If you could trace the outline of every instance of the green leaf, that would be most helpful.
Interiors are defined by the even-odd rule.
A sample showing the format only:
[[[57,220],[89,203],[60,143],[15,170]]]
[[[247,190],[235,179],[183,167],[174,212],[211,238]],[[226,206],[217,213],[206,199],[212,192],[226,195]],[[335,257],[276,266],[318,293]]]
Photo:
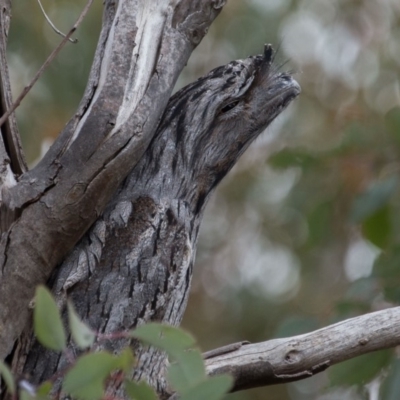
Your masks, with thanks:
[[[126,347],[119,355],[115,357],[116,363],[116,368],[126,372],[126,371],[130,370],[133,366],[135,361],[134,355],[131,348],[130,347]]]
[[[167,373],[168,381],[173,388],[180,393],[182,393],[203,381],[206,377],[204,362],[201,353],[197,350],[189,350],[180,354],[176,362],[169,367]]]
[[[86,355],[79,358],[74,366],[66,375],[63,384],[63,390],[78,399],[85,400],[96,400],[102,398],[104,390],[104,380],[113,370],[117,369],[118,360],[107,352],[99,352]]]
[[[81,321],[74,308],[71,302],[68,302],[68,311],[69,325],[71,332],[73,340],[77,346],[81,349],[85,349],[93,345],[96,337],[95,333],[85,324]]]
[[[141,326],[134,331],[130,332],[131,336],[136,338],[147,344],[155,346],[164,351],[177,362],[171,365],[168,369],[169,382],[174,389],[181,393],[183,391],[203,381],[206,377],[204,362],[201,353],[196,349],[192,349],[196,343],[193,336],[179,328],[155,323],[145,325]]]
[[[167,352],[171,357],[178,358],[181,353],[187,349],[195,346],[196,342],[192,335],[179,328],[171,326],[154,323],[143,325],[130,332],[131,336],[137,338],[143,342],[156,347]]]
[[[125,383],[125,388],[126,392],[130,397],[131,399],[136,400],[158,400],[158,397],[153,388],[143,381],[137,382],[126,380]]]
[[[53,384],[49,381],[45,381],[38,387],[36,393],[37,393],[36,400],[42,400],[47,399],[53,386]]]
[[[383,368],[387,366],[391,358],[392,350],[384,350],[377,352],[363,355],[336,365],[330,368],[329,373],[331,380],[331,384],[336,386],[345,385],[351,386],[352,385],[359,385],[368,383],[381,372]]]
[[[382,208],[378,210],[364,220],[362,224],[362,230],[364,237],[368,239],[372,243],[381,248],[386,248],[389,243],[391,235],[391,230],[390,211],[387,205]]]
[[[15,384],[13,376],[10,370],[7,365],[0,361],[0,374],[3,379],[10,394],[14,394],[15,392]]]
[[[356,222],[360,222],[372,215],[377,211],[385,206],[396,189],[397,187],[398,180],[396,176],[392,176],[382,181],[374,183],[366,192],[356,198],[353,204],[350,216],[352,221]]]
[[[198,384],[187,391],[180,397],[180,400],[219,400],[223,398],[225,394],[227,394],[233,385],[233,377],[226,375],[221,375],[219,376],[212,377]]]
[[[35,297],[34,320],[34,331],[40,343],[46,348],[57,351],[63,351],[66,347],[66,335],[59,310],[49,290],[43,286],[37,286]]]

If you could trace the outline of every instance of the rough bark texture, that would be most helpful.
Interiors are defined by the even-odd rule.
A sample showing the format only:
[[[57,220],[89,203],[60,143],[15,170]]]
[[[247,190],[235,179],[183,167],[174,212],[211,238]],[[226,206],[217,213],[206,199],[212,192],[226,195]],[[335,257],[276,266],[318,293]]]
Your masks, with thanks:
[[[16,340],[29,320],[28,304],[32,299],[36,284],[46,282],[51,273],[103,211],[105,206],[128,173],[137,163],[150,143],[176,80],[193,49],[199,42],[224,4],[225,0],[119,0],[105,0],[103,24],[87,88],[78,110],[42,161],[32,170],[19,177],[10,169],[6,145],[0,148],[6,178],[1,188],[1,226],[3,230],[0,245],[0,354],[2,359],[9,354]]]
[[[395,307],[346,320],[330,326],[305,334],[288,338],[281,338],[254,344],[247,343],[231,348],[227,347],[212,352],[206,361],[207,371],[211,376],[229,372],[234,378],[234,391],[280,383],[286,383],[310,377],[326,369],[330,366],[338,363],[370,352],[399,346],[400,338],[398,334],[400,323],[400,307]]]
[[[271,68],[272,50],[268,45],[263,55],[233,62],[217,69],[182,90],[172,97],[155,136],[145,154],[123,183],[105,211],[52,277],[53,288],[61,305],[67,295],[72,299],[82,318],[98,331],[107,333],[130,329],[142,323],[155,320],[178,325],[185,309],[191,280],[198,230],[205,205],[210,194],[248,146],[299,92],[298,84],[287,74],[277,73]],[[40,381],[49,377],[66,362],[63,358],[36,345],[30,350],[31,342],[20,346],[18,371],[31,371],[35,380]],[[163,397],[167,395],[164,376],[165,356],[159,352],[135,346],[139,363],[134,372],[134,379],[147,379]],[[114,351],[127,343],[121,341],[109,343],[108,348]],[[20,355],[30,352],[24,366]]]
[[[93,226],[53,275],[51,281],[61,303],[70,295],[81,315],[91,326],[104,333],[130,328],[153,319],[179,324],[187,301],[199,225],[208,196],[250,143],[298,93],[299,87],[289,76],[271,71],[272,50],[267,46],[265,54],[221,67],[183,90],[172,98],[156,133],[156,128],[178,74],[225,2],[216,0],[148,1],[128,0],[117,2],[110,0],[105,2],[103,26],[87,88],[79,109],[37,168],[16,176],[24,170],[11,148],[20,148],[3,134],[3,164],[15,166],[6,170],[1,192],[2,216],[0,303],[0,354],[5,358],[29,320],[29,306],[36,284],[46,282],[52,272],[96,219]],[[12,360],[15,372],[30,371],[36,381],[44,380],[65,362],[30,342],[29,327],[14,350]],[[135,378],[145,377],[163,394],[166,388],[162,370],[165,360],[161,354],[136,347],[140,365],[134,372]],[[124,343],[109,343],[116,350]],[[133,167],[129,177],[122,181]]]
[[[97,331],[106,333],[130,329],[151,319],[178,325],[185,310],[191,279],[199,226],[207,200],[216,186],[250,144],[300,91],[298,84],[287,74],[277,72],[271,67],[273,56],[272,48],[266,45],[264,54],[237,61],[216,69],[172,97],[164,113],[165,107],[177,77],[192,51],[224,4],[225,0],[122,0],[118,2],[106,0],[103,25],[88,85],[79,109],[39,165],[25,173],[17,141],[10,140],[19,133],[9,124],[6,128],[14,134],[3,136],[3,163],[6,167],[1,189],[0,296],[0,355],[12,362],[14,373],[29,373],[35,382],[43,381],[65,365],[65,359],[40,347],[32,338],[29,321],[29,305],[37,284],[48,281],[62,306],[69,295],[83,319]],[[163,398],[169,395],[164,376],[165,355],[132,342],[138,361],[132,377],[149,381]],[[123,340],[106,344],[111,351],[117,351],[128,343]],[[9,91],[6,78],[5,93]]]
[[[272,49],[267,45],[263,55],[232,62],[211,72],[172,97],[164,110],[177,77],[193,49],[197,45],[226,0],[105,0],[103,25],[87,88],[78,110],[40,164],[27,172],[14,116],[1,126],[0,153],[0,346],[1,359],[8,358],[17,374],[28,373],[34,382],[41,382],[65,365],[64,357],[43,349],[31,338],[29,305],[36,285],[48,281],[62,307],[68,295],[72,299],[81,317],[97,331],[107,333],[129,329],[152,320],[178,325],[184,312],[189,292],[198,232],[205,205],[213,190],[259,133],[298,95],[300,88],[291,77],[272,68]],[[235,377],[235,390],[305,378],[326,368],[331,364],[366,352],[398,345],[399,309],[392,309],[345,322],[305,335],[253,345],[243,343],[227,347],[207,355],[207,369],[210,374],[229,372]],[[136,379],[146,379],[163,399],[170,396],[165,380],[165,355],[131,342],[139,361],[131,375]],[[9,108],[11,97],[5,52],[10,14],[10,0],[0,0],[0,99],[0,113]],[[129,343],[119,339],[103,346],[115,352]],[[111,394],[124,398],[118,387],[110,387]]]

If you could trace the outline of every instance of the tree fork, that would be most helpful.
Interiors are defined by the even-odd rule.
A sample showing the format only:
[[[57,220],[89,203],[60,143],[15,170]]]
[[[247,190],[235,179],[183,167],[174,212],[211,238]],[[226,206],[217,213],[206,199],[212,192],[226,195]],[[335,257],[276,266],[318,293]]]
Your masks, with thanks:
[[[64,304],[66,295],[71,298],[80,316],[98,332],[107,333],[129,330],[143,323],[155,320],[179,326],[185,309],[189,291],[199,227],[207,200],[217,185],[251,143],[269,124],[299,93],[299,85],[287,74],[278,72],[272,67],[273,49],[267,44],[264,54],[233,62],[218,68],[181,90],[171,98],[153,140],[140,161],[134,168],[100,217],[54,274],[50,282],[60,304]],[[21,346],[16,357],[20,364],[14,368],[19,372],[30,372],[37,381],[50,377],[65,364],[66,360],[28,340],[27,344]],[[142,348],[134,342],[138,364],[133,373],[133,379],[144,379],[156,388],[161,398],[169,397],[165,379],[165,355],[153,349]],[[129,342],[123,340],[105,345],[108,350],[118,351]],[[26,361],[22,359],[21,354],[28,354]]]
[[[127,0],[105,0],[102,28],[86,90],[77,111],[43,159],[35,168],[18,176],[18,171],[8,168],[9,160],[18,158],[7,153],[7,147],[3,146],[0,152],[2,169],[0,225],[3,229],[0,246],[0,355],[3,360],[10,352],[15,341],[29,322],[29,303],[32,299],[36,285],[47,281],[53,270],[65,257],[87,230],[103,212],[105,206],[129,172],[141,158],[152,138],[177,78],[192,52],[224,5],[225,0],[171,0],[167,1]],[[3,0],[3,7],[9,4]]]

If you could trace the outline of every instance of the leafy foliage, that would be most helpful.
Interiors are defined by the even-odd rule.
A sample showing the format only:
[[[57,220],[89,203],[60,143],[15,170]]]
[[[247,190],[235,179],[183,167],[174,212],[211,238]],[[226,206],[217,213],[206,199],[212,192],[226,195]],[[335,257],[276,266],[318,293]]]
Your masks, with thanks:
[[[140,339],[145,343],[152,345],[166,352],[174,362],[168,369],[167,376],[172,388],[178,392],[184,399],[197,398],[191,396],[203,394],[208,396],[202,398],[219,399],[231,388],[233,383],[232,378],[228,376],[220,376],[219,379],[207,377],[202,356],[200,352],[195,346],[195,340],[190,334],[180,329],[155,323],[151,323],[140,327],[130,333],[134,337]]]
[[[220,400],[229,390],[233,382],[230,376],[207,377],[202,356],[192,335],[178,328],[155,323],[144,325],[130,332],[122,332],[109,336],[98,335],[81,320],[73,307],[72,303],[68,303],[68,319],[72,338],[76,346],[82,350],[89,348],[89,352],[83,354],[71,361],[71,353],[67,357],[71,364],[64,374],[62,382],[62,390],[77,400],[99,400],[104,398],[106,386],[108,382],[116,381],[122,383],[128,396],[135,400],[156,400],[158,397],[154,389],[145,382],[134,382],[124,376],[134,367],[135,359],[131,349],[127,347],[116,356],[106,351],[95,351],[92,347],[94,343],[104,339],[109,340],[115,338],[134,338],[139,340],[144,344],[154,346],[161,350],[166,352],[173,362],[168,371],[169,382],[183,400],[196,399]],[[36,291],[34,311],[34,331],[39,341],[49,349],[61,352],[68,352],[66,334],[60,312],[53,297],[47,288],[39,286]],[[43,400],[50,399],[54,380],[52,379],[36,387],[27,381],[21,386],[18,395],[21,400]],[[10,394],[15,394],[16,390],[13,376],[6,364],[0,363],[0,374],[4,381]]]
[[[66,335],[60,313],[54,300],[49,291],[43,286],[39,286],[36,291],[35,299],[34,318],[34,330],[38,340],[44,346],[52,350],[61,351],[66,348]]]
[[[222,398],[224,394],[226,394],[232,386],[232,377],[226,376],[219,376],[213,377],[207,380],[203,380],[182,394],[181,400],[201,400],[205,399],[210,400],[217,400]]]
[[[10,394],[14,394],[15,392],[15,384],[14,379],[10,370],[1,360],[0,363],[0,375],[2,379],[3,379]]]
[[[132,399],[137,400],[156,400],[158,399],[157,395],[152,387],[150,387],[145,381],[137,382],[127,380],[126,382],[125,380],[125,388],[127,393]]]
[[[72,369],[67,373],[63,382],[63,390],[76,398],[83,400],[97,400],[103,398],[104,388],[104,382],[111,372],[119,368],[117,360],[114,356],[106,352],[98,352],[96,353],[88,354],[83,356],[78,359]]]
[[[297,168],[301,170],[301,177],[293,189],[293,195],[288,198],[285,207],[293,207],[304,217],[308,227],[308,237],[303,246],[296,248],[297,252],[302,259],[310,261],[310,252],[324,254],[324,246],[339,243],[349,249],[352,245],[352,237],[347,233],[350,226],[353,233],[358,231],[358,240],[362,240],[370,246],[374,245],[378,256],[373,264],[373,269],[365,276],[358,278],[338,279],[343,288],[336,303],[336,314],[331,314],[331,322],[372,311],[374,301],[380,302],[383,300],[398,304],[400,300],[400,255],[398,241],[400,236],[399,219],[400,211],[399,182],[396,164],[400,155],[400,108],[394,108],[384,117],[378,118],[374,121],[374,125],[358,122],[347,127],[339,144],[326,151],[318,153],[314,151],[285,149],[270,157],[270,165],[276,169]],[[332,367],[328,373],[331,387],[348,386],[355,386],[360,388],[372,380],[384,377],[384,371],[389,368],[391,372],[384,381],[385,394],[395,389],[393,376],[398,372],[397,365],[391,351],[382,351],[356,358]],[[343,266],[338,264],[338,276],[342,272],[339,268],[346,267],[345,253]],[[305,193],[310,194],[312,189],[316,192],[309,198],[301,197]],[[302,318],[297,317],[299,321],[294,324],[301,329]],[[370,153],[373,147],[381,152]],[[289,324],[289,316],[282,325]],[[384,395],[390,398],[395,392]],[[316,288],[313,293],[319,293]]]
[[[72,304],[69,301],[68,306],[68,310],[69,324],[71,331],[72,337],[75,343],[80,349],[84,349],[92,346],[95,340],[96,336],[94,332],[80,320]]]
[[[352,216],[361,200],[371,202],[367,195],[371,188],[397,175],[400,153],[400,109],[398,105],[399,70],[399,33],[398,2],[281,0],[277,1],[247,0],[228,2],[202,44],[197,48],[182,75],[179,86],[190,82],[214,66],[259,52],[266,40],[276,46],[283,43],[276,58],[278,64],[290,58],[290,66],[282,67],[300,72],[296,77],[302,87],[302,94],[286,115],[282,115],[277,128],[286,147],[265,161],[271,150],[269,140],[260,139],[227,179],[210,205],[201,231],[193,293],[184,324],[198,334],[200,342],[209,348],[219,345],[222,336],[233,342],[245,339],[255,341],[292,332],[296,333],[374,309],[388,303],[398,304],[400,300],[400,252],[398,246],[400,235],[400,201],[398,187],[378,205],[374,212],[354,220]],[[101,20],[102,2],[96,2],[79,35],[80,45],[67,47],[17,114],[28,158],[31,162],[40,155],[40,142],[32,132],[40,132],[45,139],[54,138],[75,110],[85,86]],[[13,17],[8,48],[16,93],[20,90],[53,47],[57,38],[53,38],[35,2],[13,2]],[[264,276],[271,280],[283,267],[273,269],[265,262],[252,280],[248,277],[259,254],[252,254],[247,243],[260,240],[264,252],[282,245],[300,264],[297,283],[280,293],[267,291]],[[233,395],[236,400],[259,400],[264,399],[295,400],[324,397],[323,392],[330,375],[322,375],[303,387],[300,383],[254,390]],[[346,258],[356,239],[361,238],[373,243],[382,250],[371,271],[358,278],[349,278]],[[398,358],[394,355],[378,375],[383,379],[382,400],[398,399],[400,370]],[[83,5],[85,0],[59,0],[53,16],[56,26],[71,26],[76,15],[69,10]],[[297,178],[285,193],[275,199],[268,195],[280,191],[287,171],[295,171]],[[357,385],[363,387],[368,377],[359,371]],[[336,387],[346,384],[344,380],[336,379]],[[346,398],[335,391],[331,398]],[[347,396],[352,400],[362,397]],[[47,118],[41,118],[45,109]]]
[[[176,327],[163,325],[156,323],[148,323],[150,324],[143,325],[130,332],[132,336],[146,343],[157,347],[168,352],[168,354],[176,359],[180,357],[185,351],[194,347],[196,342],[192,335]]]

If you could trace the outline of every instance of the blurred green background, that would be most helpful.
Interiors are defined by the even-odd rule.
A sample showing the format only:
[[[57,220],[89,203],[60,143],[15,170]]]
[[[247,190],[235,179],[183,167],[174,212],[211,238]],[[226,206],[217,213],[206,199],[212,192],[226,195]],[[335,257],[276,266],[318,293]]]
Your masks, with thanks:
[[[218,65],[262,51],[265,42],[280,48],[277,58],[283,70],[292,70],[302,87],[302,95],[256,141],[221,185],[209,204],[200,235],[192,293],[183,325],[195,334],[204,350],[241,340],[258,341],[308,332],[346,318],[398,304],[400,297],[400,206],[399,175],[400,163],[400,2],[396,0],[230,0],[191,59],[177,84],[178,89]],[[79,44],[66,46],[18,110],[17,115],[28,160],[32,164],[43,154],[74,112],[84,89],[101,22],[102,2],[97,0],[77,34]],[[310,379],[286,385],[256,389],[227,396],[232,400],[266,399],[273,400],[400,399],[400,364],[395,351],[376,353],[346,362]],[[14,93],[18,94],[60,39],[45,22],[36,1],[22,0],[13,4],[13,17],[9,40],[9,59]],[[43,4],[55,25],[66,32],[73,23],[86,1],[43,0]]]

